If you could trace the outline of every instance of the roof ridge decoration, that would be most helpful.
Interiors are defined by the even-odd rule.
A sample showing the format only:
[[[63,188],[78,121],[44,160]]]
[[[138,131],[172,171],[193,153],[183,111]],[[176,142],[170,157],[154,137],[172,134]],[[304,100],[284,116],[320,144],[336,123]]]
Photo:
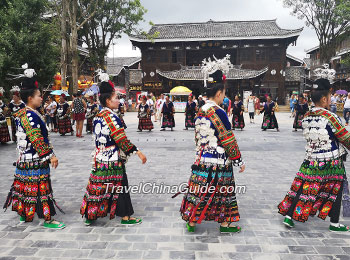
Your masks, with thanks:
[[[232,69],[233,69],[233,65],[230,60],[231,55],[227,54],[223,59],[217,59],[214,54],[213,57],[214,59],[213,62],[209,56],[208,60],[206,59],[205,58],[202,62],[201,72],[202,72],[204,76],[204,87],[207,87],[207,81],[210,81],[209,75],[214,73],[219,70],[223,72],[223,74],[227,74],[231,68]]]

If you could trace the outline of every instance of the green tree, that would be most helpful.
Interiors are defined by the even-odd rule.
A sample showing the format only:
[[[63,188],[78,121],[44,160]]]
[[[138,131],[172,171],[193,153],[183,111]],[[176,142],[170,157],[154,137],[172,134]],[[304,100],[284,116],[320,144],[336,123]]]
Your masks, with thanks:
[[[314,28],[320,44],[320,56],[321,62],[329,62],[330,58],[335,54],[338,37],[348,30],[349,30],[349,12],[345,12],[347,7],[349,11],[349,0],[283,0],[286,7],[292,8],[292,14],[305,21],[307,26]]]
[[[80,33],[84,42],[85,42],[88,47],[90,55],[90,60],[95,68],[101,68],[105,69],[105,60],[108,50],[114,39],[118,39],[124,33],[129,35],[136,30],[136,28],[140,21],[143,21],[143,17],[147,10],[142,6],[140,0],[106,0],[101,2],[93,18],[85,23]],[[86,1],[80,1],[80,11],[82,12],[88,8],[85,4]]]
[[[13,85],[19,83],[9,77],[9,74],[20,74],[24,71],[20,69],[22,64],[28,63],[29,67],[35,69],[38,75],[38,81],[41,86],[45,87],[51,82],[54,75],[57,71],[59,60],[59,33],[57,23],[48,16],[43,16],[49,12],[48,0],[8,0],[5,5],[0,6],[0,82],[8,89]]]

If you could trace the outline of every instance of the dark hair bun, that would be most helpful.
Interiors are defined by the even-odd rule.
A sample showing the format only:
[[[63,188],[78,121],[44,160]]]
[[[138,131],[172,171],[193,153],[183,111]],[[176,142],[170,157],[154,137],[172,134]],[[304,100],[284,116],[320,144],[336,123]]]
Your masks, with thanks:
[[[32,78],[24,77],[21,83],[21,90],[27,90],[36,89],[38,88],[38,84],[35,78],[34,77]]]
[[[328,79],[320,78],[322,79],[318,79],[312,84],[314,84],[313,89],[315,91],[329,91],[332,87],[329,80]]]
[[[209,75],[209,77],[213,78],[213,81],[217,83],[222,83],[223,81],[223,72],[221,70],[217,70],[217,71]]]
[[[108,82],[101,82],[100,89],[100,94],[109,94],[113,92],[114,90],[113,86]]]

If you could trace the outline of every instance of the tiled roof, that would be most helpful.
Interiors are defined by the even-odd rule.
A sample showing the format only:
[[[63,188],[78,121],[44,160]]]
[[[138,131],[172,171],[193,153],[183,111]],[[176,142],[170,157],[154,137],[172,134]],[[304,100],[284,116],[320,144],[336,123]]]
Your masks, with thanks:
[[[230,40],[253,39],[268,39],[283,38],[298,37],[303,29],[303,28],[296,29],[294,30],[282,29],[276,24],[276,20],[245,21],[222,21],[220,22],[211,20],[204,23],[191,23],[169,24],[156,24],[150,29],[149,34],[153,35],[154,33],[158,32],[158,37],[154,39],[154,42],[164,42],[180,41],[187,40],[185,41],[216,40]],[[130,39],[137,42],[152,42],[144,35],[131,35]]]
[[[304,61],[292,55],[287,53],[286,56],[286,57],[299,63],[300,63],[301,66],[304,62]]]
[[[198,66],[189,67],[183,66],[180,70],[168,71],[163,71],[157,70],[157,72],[160,76],[173,80],[203,80],[204,76],[201,71],[201,68]],[[226,74],[227,79],[235,80],[242,79],[248,79],[255,78],[261,75],[262,75],[268,71],[268,67],[266,67],[261,70],[257,70],[241,69],[236,67],[232,69],[230,69],[229,73]]]
[[[112,58],[107,58],[107,73],[112,76],[117,76],[121,72],[124,67],[129,67],[140,61],[141,61],[141,57],[115,57],[114,59]]]
[[[305,68],[302,66],[289,66],[291,67],[287,67],[285,71],[285,81],[289,82],[293,81],[300,82],[301,80],[301,78],[304,74]]]

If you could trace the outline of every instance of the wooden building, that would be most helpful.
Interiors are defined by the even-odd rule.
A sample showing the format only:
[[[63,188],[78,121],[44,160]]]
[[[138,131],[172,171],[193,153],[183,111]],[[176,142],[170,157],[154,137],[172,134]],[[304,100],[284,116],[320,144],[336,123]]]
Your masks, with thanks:
[[[203,59],[216,57],[222,58],[229,54],[232,62],[235,66],[227,75],[228,92],[231,97],[239,92],[242,96],[244,91],[251,91],[257,95],[269,94],[283,102],[286,94],[285,85],[286,52],[289,44],[295,44],[303,28],[292,30],[282,29],[276,24],[276,20],[250,21],[225,21],[219,22],[210,20],[204,23],[161,24],[155,25],[150,29],[149,34],[159,34],[153,41],[142,35],[131,35],[130,39],[133,45],[139,48],[142,54],[141,67],[143,71],[143,90],[158,94],[162,92],[169,92],[172,87],[183,85],[191,89],[196,96],[204,92],[203,77],[200,68]]]

